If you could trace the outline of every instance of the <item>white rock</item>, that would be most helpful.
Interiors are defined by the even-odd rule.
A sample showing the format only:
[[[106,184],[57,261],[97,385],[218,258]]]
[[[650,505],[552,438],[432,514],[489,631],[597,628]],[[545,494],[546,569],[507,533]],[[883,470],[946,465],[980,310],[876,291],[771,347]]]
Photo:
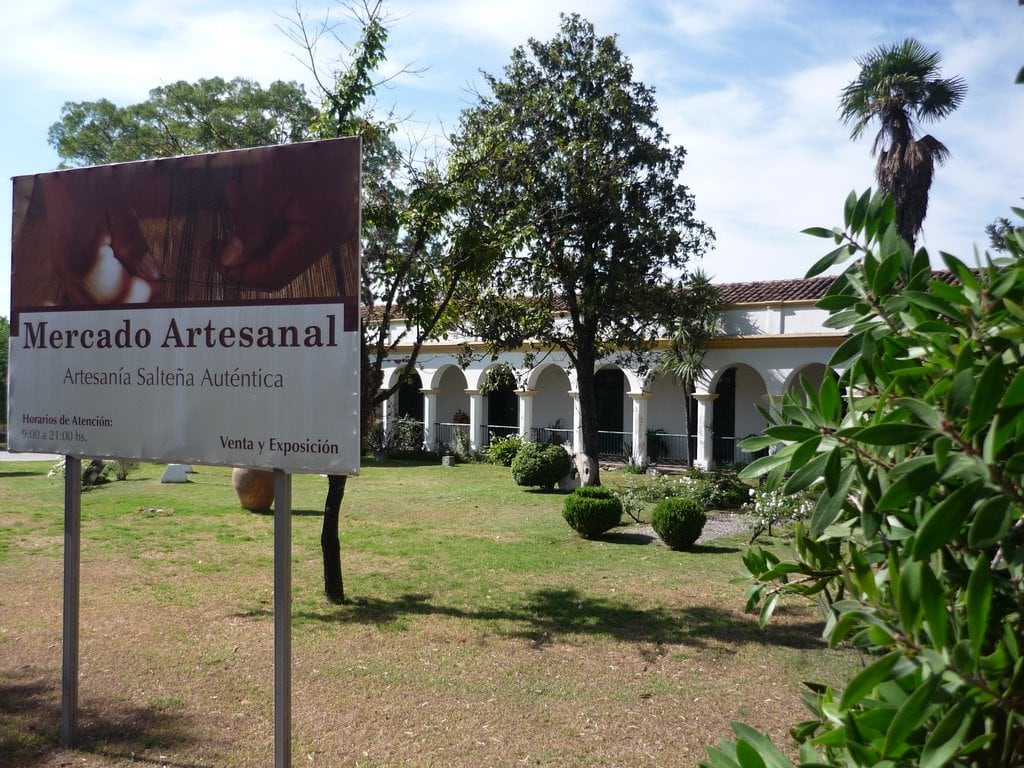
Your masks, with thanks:
[[[166,468],[161,480],[162,483],[184,483],[188,482],[187,475],[188,465],[178,464],[169,464]]]

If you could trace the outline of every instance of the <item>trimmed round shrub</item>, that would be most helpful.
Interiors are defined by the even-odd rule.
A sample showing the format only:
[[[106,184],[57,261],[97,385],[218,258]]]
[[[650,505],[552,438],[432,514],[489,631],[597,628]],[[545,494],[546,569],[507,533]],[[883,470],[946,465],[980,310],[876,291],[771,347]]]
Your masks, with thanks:
[[[707,519],[704,509],[700,501],[691,497],[680,496],[662,499],[654,508],[651,519],[652,527],[665,544],[674,550],[683,550],[692,546],[700,536]]]
[[[571,471],[572,465],[571,456],[559,445],[540,445],[536,443],[524,443],[511,463],[513,480],[520,486],[535,486],[547,491],[553,490],[556,484]]]
[[[563,516],[569,525],[582,537],[588,539],[596,538],[610,529],[620,525],[623,508],[621,501],[606,487],[578,487],[573,493],[566,497],[563,509]]]

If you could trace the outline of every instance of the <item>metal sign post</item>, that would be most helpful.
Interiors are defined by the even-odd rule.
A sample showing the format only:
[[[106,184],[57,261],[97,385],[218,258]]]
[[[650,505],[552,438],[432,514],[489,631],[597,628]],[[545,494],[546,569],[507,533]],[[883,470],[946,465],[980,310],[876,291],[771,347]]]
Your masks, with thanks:
[[[275,699],[274,717],[275,727],[275,768],[290,768],[291,762],[291,476],[283,470],[274,469],[274,677]]]
[[[65,499],[63,607],[62,674],[61,720],[61,746],[72,746],[77,736],[79,664],[79,619],[81,528],[81,458],[65,456]]]
[[[274,738],[275,768],[291,768],[291,476],[283,470],[274,470],[274,715],[275,733]],[[81,459],[67,455],[65,462],[65,508],[61,728],[61,746],[72,747],[77,737],[79,661],[81,517]]]

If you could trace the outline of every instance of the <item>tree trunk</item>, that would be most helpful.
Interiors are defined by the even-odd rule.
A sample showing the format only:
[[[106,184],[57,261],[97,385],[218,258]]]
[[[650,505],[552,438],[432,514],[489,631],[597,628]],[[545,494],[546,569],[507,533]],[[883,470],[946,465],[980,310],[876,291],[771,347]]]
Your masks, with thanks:
[[[585,350],[578,350],[578,362],[577,383],[582,423],[582,455],[577,457],[577,466],[580,484],[584,486],[600,486],[600,477],[598,458],[600,448],[599,441],[596,397],[594,380],[595,376],[595,362],[593,354],[587,354]]]
[[[345,601],[340,550],[340,509],[346,486],[347,476],[328,475],[328,487],[321,533],[321,544],[324,572],[325,594],[329,601],[341,603]],[[371,429],[377,397],[384,398],[380,393],[380,385],[382,378],[379,358],[376,365],[370,366],[369,347],[366,337],[362,335],[360,345],[361,367],[360,398],[360,449],[364,449]]]
[[[595,456],[591,456],[584,452],[579,454],[575,458],[575,464],[578,478],[581,486],[588,486],[599,485],[599,465]]]
[[[332,602],[341,603],[345,601],[341,562],[339,530],[340,509],[346,486],[347,476],[341,475],[330,475],[321,534],[321,544],[323,560],[325,595]]]

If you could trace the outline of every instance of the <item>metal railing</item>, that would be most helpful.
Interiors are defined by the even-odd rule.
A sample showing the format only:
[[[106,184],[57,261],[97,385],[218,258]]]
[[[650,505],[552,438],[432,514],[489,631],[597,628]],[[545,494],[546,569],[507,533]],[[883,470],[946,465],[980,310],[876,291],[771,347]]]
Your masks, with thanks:
[[[488,448],[493,440],[519,434],[518,426],[496,425],[485,424],[480,426],[480,438],[479,447],[482,449]]]
[[[376,424],[370,437],[370,445],[375,452],[382,453],[390,453],[396,455],[411,455],[420,453],[424,450],[425,436],[425,430],[422,422],[409,418],[401,418],[390,422],[386,431],[381,423]]]
[[[647,433],[647,454],[649,463],[655,465],[685,465],[690,463],[690,457],[696,454],[696,436],[683,433],[669,433],[657,431]]]
[[[746,452],[739,447],[739,443],[745,438],[714,436],[713,441],[712,455],[716,462],[721,462],[745,465],[764,454]]]
[[[557,444],[571,447],[573,442],[573,430],[569,429],[545,427],[531,429],[531,437],[533,442],[544,444]]]
[[[632,441],[632,434],[628,432],[606,431],[598,431],[598,458],[606,460],[619,460],[627,462],[633,459]]]
[[[439,452],[461,452],[469,448],[470,424],[447,422],[434,422],[434,448]]]
[[[670,433],[654,431],[647,434],[647,458],[651,465],[687,465],[696,453],[696,436],[683,433]],[[598,433],[599,443],[598,459],[629,462],[635,459],[632,443],[632,435],[628,432],[602,430]],[[470,433],[470,426],[464,423],[436,422],[434,426],[434,449],[440,452],[461,450],[457,440],[468,450]],[[716,462],[747,464],[759,456],[743,451],[738,444],[744,439],[728,436],[715,436],[713,440],[713,456]],[[543,444],[550,443],[571,446],[573,439],[573,429],[538,427],[531,430],[531,441]],[[519,433],[517,427],[502,425],[480,425],[481,438],[478,448],[482,450],[489,446],[493,439]]]
[[[695,436],[659,432],[648,434],[648,458],[651,463],[672,464],[685,464],[695,448]],[[631,461],[635,458],[632,443],[632,436],[631,432],[601,430],[598,434],[598,458],[607,461]],[[530,430],[533,442],[571,445],[573,430],[544,427]]]

